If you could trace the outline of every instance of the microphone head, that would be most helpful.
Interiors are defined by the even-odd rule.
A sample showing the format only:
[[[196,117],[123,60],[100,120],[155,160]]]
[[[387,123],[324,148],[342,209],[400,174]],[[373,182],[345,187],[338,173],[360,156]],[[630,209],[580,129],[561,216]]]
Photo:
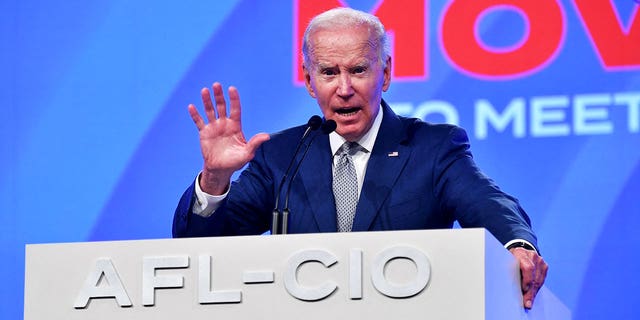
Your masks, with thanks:
[[[326,120],[321,126],[321,129],[324,134],[329,134],[335,130],[336,130],[337,126],[336,122],[334,120],[328,119],[330,120]]]
[[[307,125],[311,130],[315,130],[319,128],[322,125],[323,121],[321,117],[317,115],[313,115],[308,121]]]

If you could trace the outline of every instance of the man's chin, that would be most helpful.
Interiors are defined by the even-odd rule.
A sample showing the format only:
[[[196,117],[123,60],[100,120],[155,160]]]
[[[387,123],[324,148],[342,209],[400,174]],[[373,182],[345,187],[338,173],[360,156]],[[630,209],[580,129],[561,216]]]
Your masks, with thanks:
[[[336,131],[338,134],[344,138],[349,141],[355,141],[359,139],[363,136],[363,132],[360,129],[347,126],[343,126],[341,129],[339,124],[337,129]]]

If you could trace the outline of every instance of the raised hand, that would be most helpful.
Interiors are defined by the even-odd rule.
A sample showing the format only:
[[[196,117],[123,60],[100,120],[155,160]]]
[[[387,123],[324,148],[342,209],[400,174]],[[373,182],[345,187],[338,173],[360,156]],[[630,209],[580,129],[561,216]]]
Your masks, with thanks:
[[[202,174],[199,181],[201,189],[207,193],[215,195],[223,194],[228,187],[230,179],[233,173],[240,169],[254,157],[255,151],[261,144],[269,139],[269,135],[265,133],[256,134],[247,142],[242,131],[241,120],[241,108],[239,95],[236,87],[229,87],[228,91],[230,106],[229,115],[227,115],[226,102],[223,93],[222,84],[215,82],[212,87],[215,106],[212,102],[210,90],[206,88],[201,89],[201,95],[208,123],[203,118],[192,103],[188,107],[189,113],[199,131],[200,142],[204,165]]]

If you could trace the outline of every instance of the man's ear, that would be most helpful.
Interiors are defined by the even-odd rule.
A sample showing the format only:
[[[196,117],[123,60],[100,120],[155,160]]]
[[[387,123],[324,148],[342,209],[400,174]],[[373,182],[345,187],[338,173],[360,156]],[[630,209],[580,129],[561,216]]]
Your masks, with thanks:
[[[383,72],[383,77],[384,77],[382,89],[385,93],[387,91],[390,85],[391,79],[391,67],[392,63],[391,56],[387,56],[386,66]]]
[[[316,95],[311,84],[310,72],[304,64],[302,65],[306,88],[311,97],[316,98]]]

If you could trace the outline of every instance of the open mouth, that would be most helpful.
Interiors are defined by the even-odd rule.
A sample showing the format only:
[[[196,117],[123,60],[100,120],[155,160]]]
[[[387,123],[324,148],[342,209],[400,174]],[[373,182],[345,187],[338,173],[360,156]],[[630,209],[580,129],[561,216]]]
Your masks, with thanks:
[[[344,108],[338,109],[334,112],[342,116],[351,116],[356,114],[357,112],[361,110],[361,108],[359,107],[352,107],[348,108]]]

